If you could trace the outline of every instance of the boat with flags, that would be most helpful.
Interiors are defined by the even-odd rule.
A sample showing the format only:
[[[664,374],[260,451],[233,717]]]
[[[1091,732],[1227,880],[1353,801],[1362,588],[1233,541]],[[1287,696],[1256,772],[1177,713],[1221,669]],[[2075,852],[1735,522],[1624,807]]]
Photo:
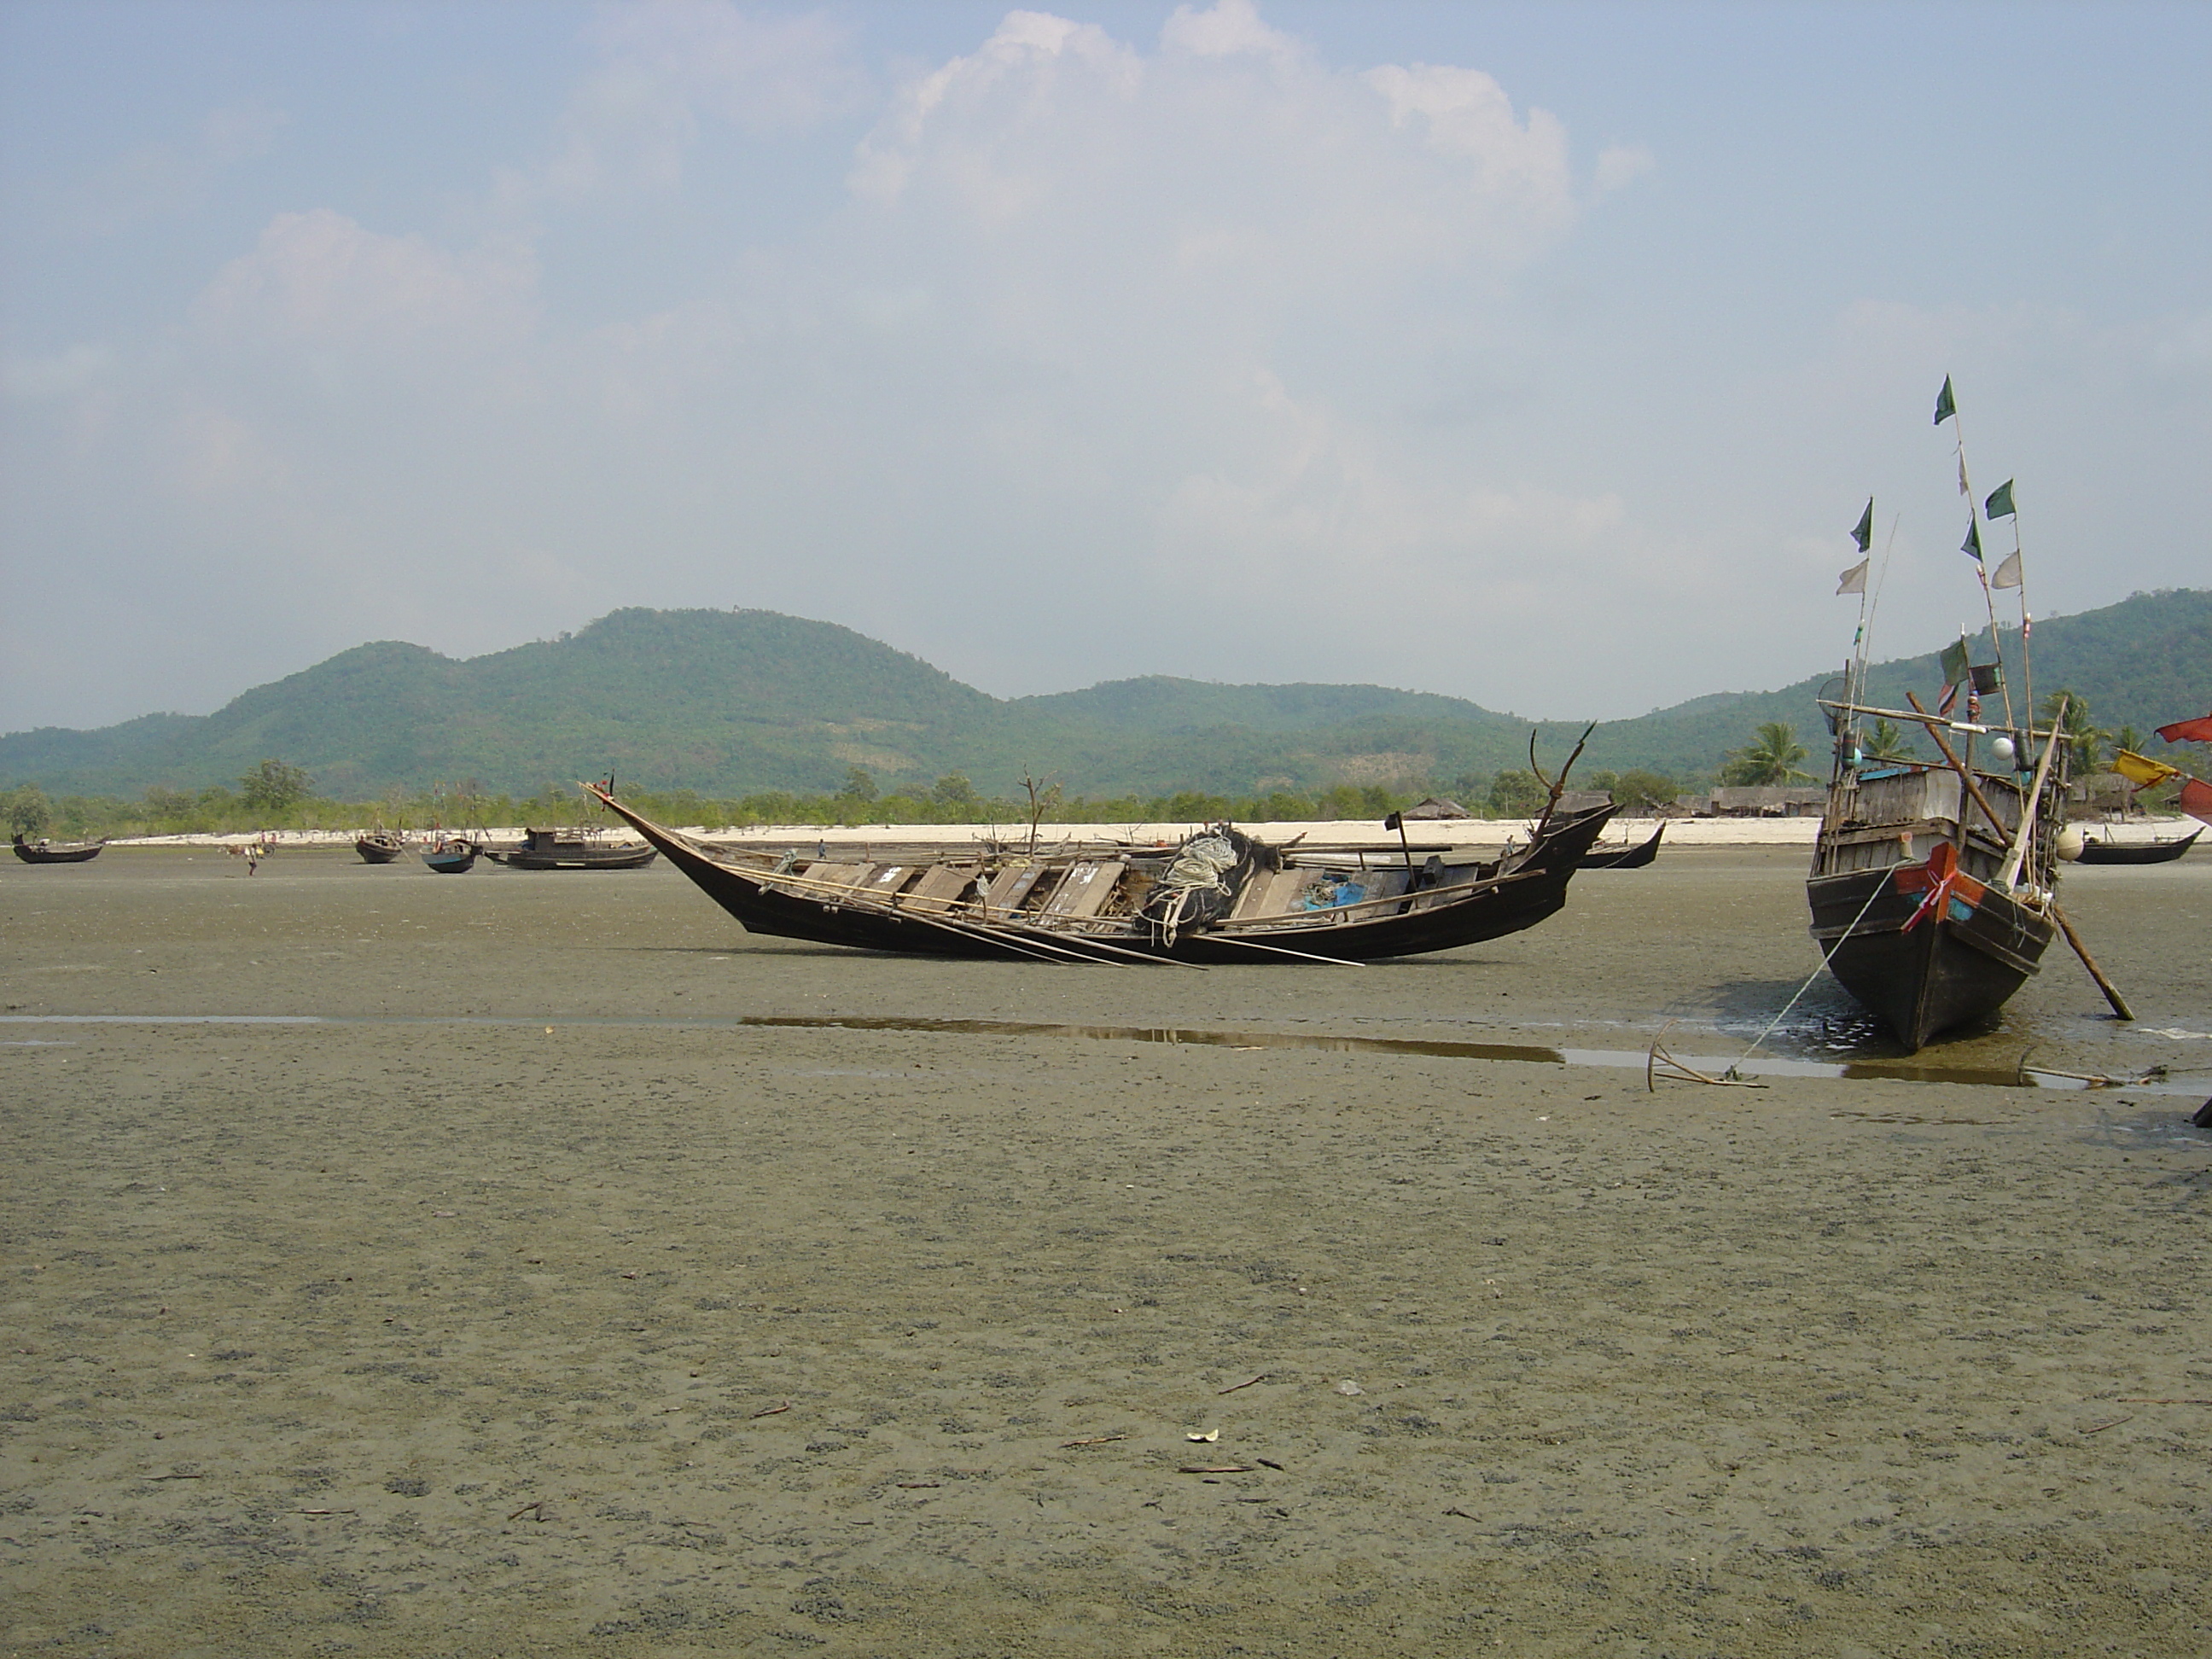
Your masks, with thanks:
[[[1170,846],[1082,845],[1044,851],[991,843],[964,857],[918,854],[872,859],[839,850],[733,853],[653,822],[599,785],[582,786],[750,932],[870,950],[1060,963],[1180,963],[1186,965],[1315,963],[1343,965],[1455,948],[1530,928],[1563,908],[1569,883],[1615,809],[1610,805],[1559,811],[1559,786],[1528,840],[1489,859],[1431,854],[1417,864],[1411,846],[1382,853],[1269,845],[1229,823],[1209,825]]]
[[[1835,978],[1910,1050],[1996,1013],[2034,973],[2054,938],[2064,934],[2122,1018],[2132,1018],[2066,921],[2057,893],[2069,775],[2064,695],[2036,725],[2024,583],[2013,480],[1997,488],[1976,513],[1952,382],[1947,376],[1936,407],[1935,425],[1953,422],[1961,492],[1967,497],[1969,527],[1960,550],[1972,560],[1986,603],[1988,661],[1974,661],[1979,634],[1942,653],[1942,686],[1934,712],[1911,696],[1908,710],[1870,706],[1867,697],[1868,646],[1874,512],[1871,498],[1852,533],[1860,561],[1844,573],[1837,592],[1860,597],[1859,626],[1838,694],[1820,699],[1834,746],[1827,805],[1807,884],[1812,933]],[[1868,755],[1868,722],[1918,725],[1941,756],[1940,763],[1877,759]],[[1993,608],[1995,592],[2019,590],[2021,619],[2011,661]],[[2015,548],[1992,572],[1984,561],[1984,525],[2011,519]]]

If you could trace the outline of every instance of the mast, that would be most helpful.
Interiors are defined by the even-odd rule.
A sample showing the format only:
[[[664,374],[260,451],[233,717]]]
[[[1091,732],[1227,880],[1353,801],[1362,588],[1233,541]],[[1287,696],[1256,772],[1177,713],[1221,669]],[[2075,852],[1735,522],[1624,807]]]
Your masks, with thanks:
[[[1990,495],[1984,505],[1984,517],[1992,524],[1999,517],[2010,517],[2014,534],[2014,550],[2000,565],[1991,586],[2010,586],[2017,590],[2020,606],[2023,690],[2031,725],[2034,718],[2031,637],[2032,625],[2026,601],[2023,556],[2019,517],[2013,492],[2014,481],[2009,479]]]
[[[1959,416],[1950,376],[1947,375],[1936,407],[1934,423],[1939,427],[1948,419],[1953,422],[1960,493],[1967,499],[1970,521],[1968,537],[1960,549],[1973,559],[1984,599],[1990,635],[1998,660],[2000,685],[2003,693],[2008,728],[2017,726],[2010,692],[2009,677],[2004,671],[2001,635],[1995,619],[1993,597],[1981,547],[1980,522],[1972,489],[1964,448],[1962,417]]]

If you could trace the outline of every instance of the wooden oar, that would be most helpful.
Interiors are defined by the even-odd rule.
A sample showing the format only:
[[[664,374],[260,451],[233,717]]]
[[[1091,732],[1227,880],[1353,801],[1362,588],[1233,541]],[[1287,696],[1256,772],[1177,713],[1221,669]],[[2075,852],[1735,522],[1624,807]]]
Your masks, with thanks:
[[[1084,947],[1130,957],[1146,965],[1163,965],[1203,972],[1208,970],[1201,964],[1183,962],[1175,958],[1133,950],[1081,933],[1069,933],[1054,936],[1056,939],[1073,939]],[[1037,939],[1042,930],[1030,929],[1014,930],[1023,938]],[[1072,950],[1074,946],[1061,946]]]
[[[1267,945],[1242,936],[1216,932],[1210,932],[1194,936],[1211,941],[1217,941],[1332,965],[1359,968],[1367,965],[1362,963]]]

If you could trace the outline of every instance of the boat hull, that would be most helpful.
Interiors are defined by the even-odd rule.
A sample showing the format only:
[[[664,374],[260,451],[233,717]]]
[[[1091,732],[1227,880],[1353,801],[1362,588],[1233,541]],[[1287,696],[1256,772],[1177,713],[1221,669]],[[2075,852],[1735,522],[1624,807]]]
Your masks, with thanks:
[[[477,850],[472,848],[460,850],[439,850],[422,854],[423,861],[431,871],[437,873],[465,873],[471,869],[477,855]]]
[[[94,859],[104,848],[105,842],[66,844],[29,843],[18,839],[13,844],[13,850],[19,860],[27,864],[42,865],[84,863]]]
[[[639,869],[652,864],[659,854],[655,847],[641,848],[594,848],[548,851],[526,848],[514,851],[489,851],[486,855],[512,869],[532,871],[610,871]]]
[[[1655,862],[1664,832],[1662,823],[1645,842],[1627,848],[1589,852],[1579,860],[1582,870],[1645,868]]]
[[[1383,915],[1272,919],[1265,924],[1193,928],[1164,939],[1147,929],[1107,933],[1031,926],[1003,912],[903,910],[778,890],[770,873],[743,871],[707,855],[688,840],[609,799],[608,804],[699,888],[750,932],[866,950],[945,957],[1024,960],[1111,962],[1141,956],[1212,966],[1370,961],[1453,949],[1526,930],[1560,910],[1582,857],[1612,814],[1610,806],[1569,817],[1552,828],[1501,878],[1475,885],[1464,899]]]
[[[356,839],[355,849],[363,862],[374,865],[385,865],[398,861],[406,852],[405,843],[398,841],[384,842],[365,836]]]
[[[1835,978],[1910,1050],[1917,1050],[1934,1037],[1994,1015],[2035,972],[2057,930],[2053,919],[1977,882],[1931,896],[1923,866],[1896,865],[1812,878],[1807,885],[1813,935]]]
[[[2087,840],[2075,861],[2082,864],[2136,866],[2159,864],[2179,860],[2190,850],[2203,832],[2199,830],[2183,839],[2126,845],[2097,839]]]

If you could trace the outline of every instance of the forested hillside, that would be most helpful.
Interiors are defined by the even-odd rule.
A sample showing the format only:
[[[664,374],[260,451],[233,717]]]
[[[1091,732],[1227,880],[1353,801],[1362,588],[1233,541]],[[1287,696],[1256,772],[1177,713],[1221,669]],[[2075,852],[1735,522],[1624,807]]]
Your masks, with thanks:
[[[1525,763],[1531,722],[1450,697],[1370,685],[1230,685],[1156,676],[1012,701],[992,698],[913,657],[842,627],[764,611],[620,610],[571,635],[461,661],[396,641],[364,645],[240,697],[211,716],[153,715],[94,732],[49,728],[0,738],[0,788],[34,782],[50,793],[122,796],[232,784],[267,757],[306,769],[322,796],[359,800],[445,783],[521,796],[611,770],[634,787],[726,797],[770,790],[826,793],[845,787],[857,767],[884,787],[913,789],[958,772],[987,793],[1009,795],[1024,772],[1058,780],[1070,795],[1314,793],[1335,786],[1460,786]],[[2087,698],[2097,725],[2150,726],[2212,708],[2212,591],[2140,594],[2105,610],[2039,623],[2033,637],[2037,692],[2065,686]],[[1787,721],[1818,752],[1816,696],[1831,668],[1779,690],[1717,694],[1597,729],[1584,766],[1706,780],[1760,721]],[[1940,678],[1933,655],[1882,663],[1870,677],[1875,700],[1899,707],[1908,689],[1932,700]],[[1547,754],[1560,754],[1580,726],[1558,720],[1535,726]]]

